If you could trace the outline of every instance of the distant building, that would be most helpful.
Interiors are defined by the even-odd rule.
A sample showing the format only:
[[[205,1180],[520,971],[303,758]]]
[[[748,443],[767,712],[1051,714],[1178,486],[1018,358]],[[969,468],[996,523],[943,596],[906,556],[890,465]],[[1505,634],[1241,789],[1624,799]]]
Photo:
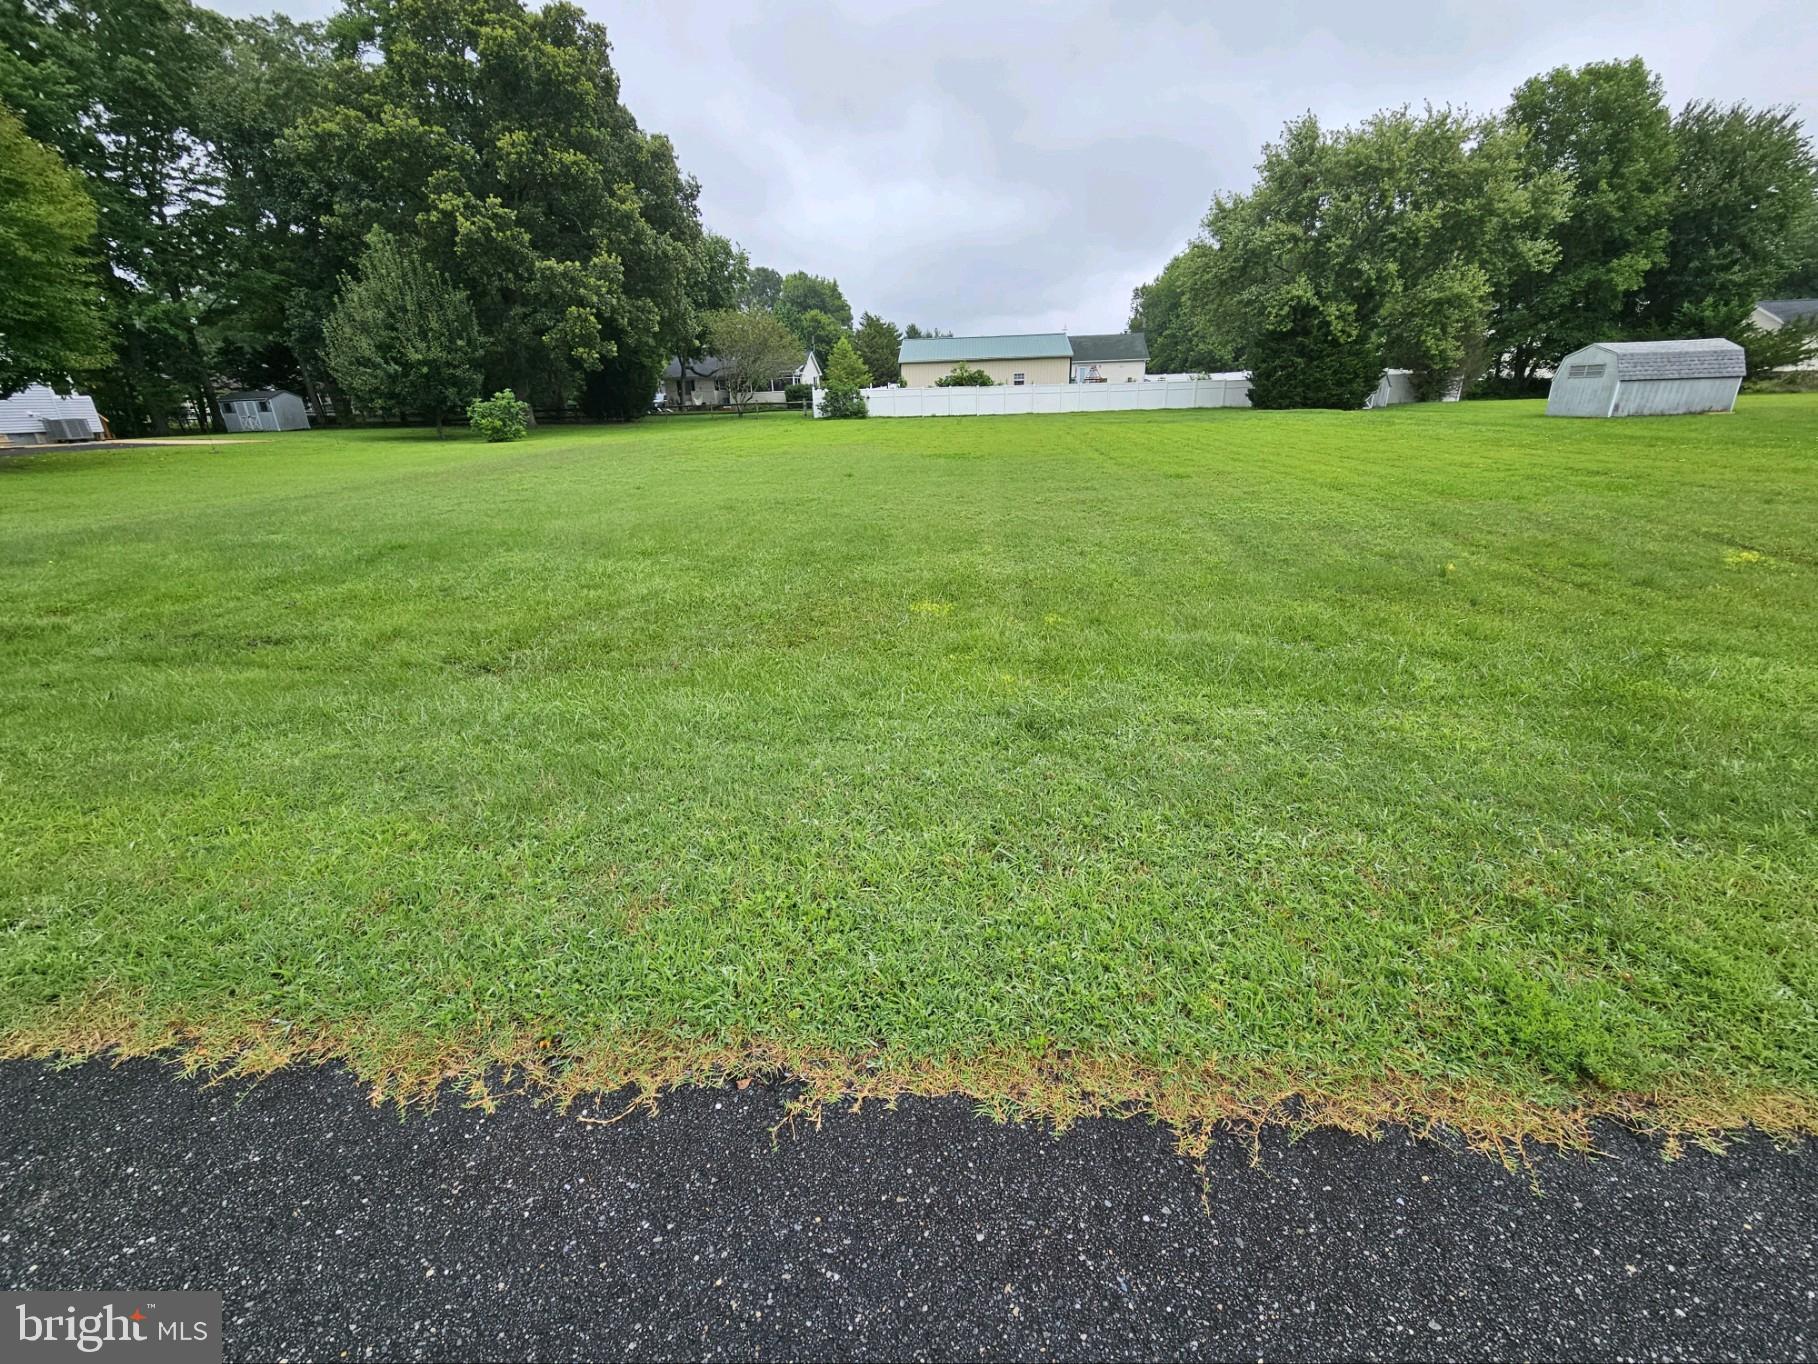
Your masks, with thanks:
[[[1128,382],[1139,382],[1144,378],[1149,354],[1143,332],[1113,334],[1042,333],[989,336],[908,338],[902,342],[899,357],[904,388],[932,387],[959,365],[984,371],[997,384],[1009,385]]]
[[[720,358],[708,356],[690,360],[672,359],[663,374],[659,402],[668,408],[725,406],[732,402],[730,387],[723,373],[724,365]],[[800,364],[757,387],[749,399],[752,404],[779,404],[785,401],[784,390],[792,384],[818,385],[822,371],[812,351],[806,351]]]
[[[1690,340],[1596,343],[1565,356],[1558,364],[1551,384],[1546,411],[1549,416],[1606,417],[1731,412],[1745,371],[1744,348],[1723,338]]]
[[[288,391],[275,389],[229,392],[218,399],[222,421],[229,432],[278,431],[308,429],[310,424],[306,405],[301,397]]]
[[[1777,331],[1788,325],[1799,324],[1818,328],[1818,299],[1763,300],[1757,303],[1751,315],[1751,323],[1762,331]],[[1798,364],[1784,368],[1800,370],[1818,370],[1818,353],[1814,353]]]
[[[1071,381],[1077,383],[1139,382],[1145,377],[1149,356],[1145,334],[1139,331],[1113,334],[1082,334],[1069,336],[1072,355]]]
[[[60,395],[46,385],[32,385],[7,398],[0,398],[0,444],[49,444],[67,441],[86,441],[102,438],[105,429],[93,399],[84,393]]]

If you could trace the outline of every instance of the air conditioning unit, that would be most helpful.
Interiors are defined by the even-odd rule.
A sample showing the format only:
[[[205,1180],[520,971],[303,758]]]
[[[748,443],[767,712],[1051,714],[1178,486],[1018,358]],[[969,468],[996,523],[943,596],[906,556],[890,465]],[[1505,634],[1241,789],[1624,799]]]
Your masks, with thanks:
[[[43,422],[47,439],[54,441],[88,441],[95,438],[86,420],[79,418],[44,418]]]

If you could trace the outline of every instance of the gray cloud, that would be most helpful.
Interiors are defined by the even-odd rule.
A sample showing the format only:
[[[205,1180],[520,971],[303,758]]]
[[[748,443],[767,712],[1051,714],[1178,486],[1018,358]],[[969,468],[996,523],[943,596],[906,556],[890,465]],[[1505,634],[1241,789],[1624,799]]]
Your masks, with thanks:
[[[1261,146],[1287,119],[1311,108],[1328,124],[1350,123],[1381,107],[1426,102],[1496,109],[1525,76],[1556,66],[1639,53],[1662,75],[1674,106],[1696,98],[1794,104],[1809,123],[1818,113],[1818,30],[1807,3],[1581,3],[1565,22],[1556,12],[1476,3],[1439,5],[1103,3],[768,4],[747,9],[682,0],[622,7],[586,0],[586,9],[609,26],[626,101],[644,127],[670,134],[685,168],[700,178],[708,225],[742,242],[755,263],[837,276],[855,308],[962,331],[1111,330],[1126,322],[1129,294],[1186,241],[1215,191],[1245,187]],[[328,12],[326,0],[276,5],[305,18]],[[271,9],[270,0],[221,0],[229,13]]]

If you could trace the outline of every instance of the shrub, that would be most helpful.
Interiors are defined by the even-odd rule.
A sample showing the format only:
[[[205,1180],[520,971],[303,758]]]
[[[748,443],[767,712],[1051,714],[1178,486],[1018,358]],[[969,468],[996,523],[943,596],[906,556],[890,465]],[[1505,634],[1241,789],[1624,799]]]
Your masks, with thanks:
[[[784,391],[784,399],[786,404],[792,406],[799,406],[810,401],[812,394],[812,386],[805,383],[793,383],[786,385]]]
[[[868,417],[868,405],[866,399],[855,387],[842,387],[825,389],[821,402],[821,415],[826,418],[841,419],[857,419]]]
[[[935,386],[944,387],[980,387],[995,386],[995,381],[981,369],[973,368],[961,363],[955,365],[949,374],[935,381]]]
[[[471,428],[490,442],[515,440],[526,436],[528,428],[529,405],[519,400],[510,390],[501,390],[492,397],[472,400],[468,408],[468,416]]]
[[[1253,342],[1248,356],[1252,381],[1248,392],[1253,407],[1264,409],[1311,408],[1359,409],[1379,381],[1382,367],[1375,347],[1361,329],[1340,329],[1316,304],[1298,299],[1285,307]]]

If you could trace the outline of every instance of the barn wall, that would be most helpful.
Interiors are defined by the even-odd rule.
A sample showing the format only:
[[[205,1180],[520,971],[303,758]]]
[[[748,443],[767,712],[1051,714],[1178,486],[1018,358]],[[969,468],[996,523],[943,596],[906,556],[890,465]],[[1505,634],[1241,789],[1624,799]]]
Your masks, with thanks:
[[[1612,416],[1665,415],[1732,411],[1740,384],[1740,378],[1699,378],[1643,381],[1628,380],[1621,382]]]
[[[272,409],[279,418],[279,430],[297,430],[309,428],[307,406],[301,397],[284,391],[272,398]]]
[[[1583,417],[1603,417],[1608,416],[1617,381],[1616,355],[1592,345],[1570,354],[1559,362],[1549,390],[1546,412],[1550,416]],[[1601,375],[1572,377],[1572,366],[1603,365]]]

